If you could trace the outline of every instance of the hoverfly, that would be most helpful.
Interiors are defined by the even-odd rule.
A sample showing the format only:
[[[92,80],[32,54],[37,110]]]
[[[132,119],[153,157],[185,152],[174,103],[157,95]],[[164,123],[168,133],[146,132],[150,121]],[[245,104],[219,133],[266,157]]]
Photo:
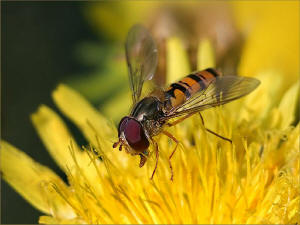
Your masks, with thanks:
[[[194,114],[206,109],[222,105],[246,95],[253,91],[261,82],[254,78],[234,76],[221,76],[217,70],[210,68],[204,70],[191,73],[177,82],[171,84],[168,88],[155,91],[141,99],[141,95],[144,82],[153,78],[157,64],[158,52],[154,41],[146,28],[141,25],[134,25],[130,30],[127,37],[125,45],[126,58],[129,72],[129,79],[132,95],[133,107],[129,116],[122,117],[118,127],[118,133],[119,141],[113,144],[113,149],[119,145],[120,152],[123,146],[127,153],[140,156],[140,161],[139,168],[144,165],[149,155],[148,148],[151,142],[155,148],[156,162],[151,178],[152,179],[157,168],[159,153],[158,144],[154,141],[153,137],[161,133],[166,135],[173,140],[177,144],[169,157],[169,164],[171,172],[171,180],[173,180],[173,172],[171,159],[175,152],[179,143],[175,137],[164,129],[165,126],[173,126]],[[231,142],[231,140],[206,129],[208,131],[223,139]],[[171,123],[167,121],[174,118],[179,118]],[[203,124],[204,124],[203,118],[201,117]]]

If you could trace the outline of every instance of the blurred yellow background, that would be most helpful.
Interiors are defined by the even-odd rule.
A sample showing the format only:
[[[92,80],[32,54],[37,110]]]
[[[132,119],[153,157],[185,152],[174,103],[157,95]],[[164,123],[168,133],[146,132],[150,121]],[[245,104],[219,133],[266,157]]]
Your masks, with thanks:
[[[124,55],[124,44],[126,35],[130,27],[136,23],[142,23],[150,29],[158,45],[159,55],[159,62],[155,80],[162,85],[178,79],[190,72],[197,69],[197,53],[200,42],[205,39],[212,43],[215,53],[216,67],[226,75],[258,76],[260,73],[271,72],[277,76],[281,77],[282,93],[299,79],[299,1],[230,1],[226,2],[214,1],[197,1],[174,2],[166,1],[162,2],[156,1],[125,1],[108,3],[110,2],[91,3],[83,10],[90,25],[98,35],[105,38],[108,52],[103,50],[103,46],[98,49],[99,52],[103,51],[106,62],[105,69],[101,68],[91,74],[85,75],[75,79],[70,79],[67,83],[77,89],[93,102],[99,105],[100,110],[105,114],[116,120],[120,114],[128,112],[124,109],[130,102],[130,96],[127,79],[127,72]],[[181,62],[182,66],[173,72],[169,70],[173,66],[167,67],[170,63],[177,64]],[[81,55],[92,55],[93,48],[83,48]]]

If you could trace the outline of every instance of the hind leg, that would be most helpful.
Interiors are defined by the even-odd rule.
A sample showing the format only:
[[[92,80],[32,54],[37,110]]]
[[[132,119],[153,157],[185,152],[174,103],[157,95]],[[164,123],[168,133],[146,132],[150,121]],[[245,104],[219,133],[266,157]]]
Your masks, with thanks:
[[[206,130],[207,131],[212,134],[218,137],[231,143],[232,145],[232,140],[228,138],[222,136],[207,128],[205,126],[204,120],[200,112],[199,113],[200,117],[203,125]]]
[[[171,123],[167,123],[166,125],[170,127],[173,126],[174,126],[179,123],[183,121],[193,115],[195,114],[193,113],[189,113],[191,114],[188,114]]]

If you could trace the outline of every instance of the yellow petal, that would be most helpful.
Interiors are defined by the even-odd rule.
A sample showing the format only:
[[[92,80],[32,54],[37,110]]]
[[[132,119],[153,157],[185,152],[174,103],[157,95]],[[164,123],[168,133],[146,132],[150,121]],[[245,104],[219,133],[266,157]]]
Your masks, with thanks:
[[[65,215],[65,218],[70,218],[74,216],[72,209],[62,200],[60,196],[48,187],[50,183],[54,183],[62,189],[66,189],[66,186],[63,182],[53,171],[46,167],[36,162],[24,153],[19,150],[5,141],[1,141],[1,171],[3,179],[9,183],[16,191],[37,209],[46,213],[51,214],[54,204],[61,216]]]
[[[117,134],[112,131],[114,126],[105,119],[93,106],[75,91],[70,88],[66,86],[61,84],[57,88],[53,93],[53,98],[55,102],[59,108],[62,112],[64,114],[75,123],[85,136],[93,145],[97,146],[97,142],[96,135],[97,135],[99,139],[106,143],[108,146],[111,145],[108,140]]]
[[[70,173],[74,176],[78,176],[78,173],[83,180],[78,179],[79,183],[84,182],[93,182],[97,179],[99,179],[99,169],[101,169],[103,175],[105,170],[104,166],[98,168],[99,165],[102,164],[100,160],[96,160],[92,164],[92,160],[89,156],[86,151],[81,151],[74,141],[73,137],[69,132],[64,123],[61,119],[56,113],[46,106],[41,106],[37,112],[32,115],[32,119],[33,123],[39,134],[41,139],[48,150],[52,156],[58,164],[66,173]],[[97,185],[95,186],[98,188],[100,187]]]
[[[297,100],[299,97],[299,82],[296,82],[285,94],[282,99],[279,106],[279,110],[281,113],[282,119],[281,124],[281,128],[284,129],[291,125],[294,122],[296,114]]]
[[[190,66],[188,60],[187,54],[185,50],[182,41],[179,39],[174,37],[167,40],[167,83],[171,83],[182,78],[190,72]]]
[[[204,39],[199,43],[197,59],[197,69],[200,70],[204,70],[204,69],[212,67],[213,69],[216,65],[215,60],[215,54],[214,49],[211,42],[210,43],[209,39]]]
[[[31,115],[32,122],[38,133],[41,139],[51,155],[60,167],[61,169],[65,171],[69,168],[73,167],[74,163],[70,154],[69,147],[72,140],[75,140],[69,132],[61,118],[52,110],[48,107],[44,105],[39,107],[37,112]],[[80,154],[78,147],[75,143],[73,143],[76,154]]]
[[[274,107],[274,102],[279,99],[280,95],[282,80],[282,76],[280,73],[273,71],[265,71],[258,74],[259,75],[255,78],[260,79],[261,83],[256,90],[251,93],[243,99],[234,102],[230,104],[240,110],[233,113],[237,113],[240,115],[240,119],[244,119],[249,120],[249,118],[255,118],[259,120],[269,116],[269,112],[272,107]],[[240,101],[245,101],[243,109],[240,106]]]
[[[41,216],[39,219],[39,223],[42,224],[86,224],[86,222],[81,219],[77,218],[73,219],[66,220],[68,219],[60,219],[49,216]]]
[[[104,105],[102,109],[104,114],[106,115],[114,121],[120,121],[121,117],[121,115],[125,115],[129,113],[130,109],[131,104],[132,106],[131,93],[128,91],[123,91],[119,93],[113,99]],[[130,84],[126,82],[126,86]]]
[[[105,157],[118,163],[126,164],[128,157],[123,154],[119,154],[116,149],[112,149],[113,142],[117,140],[117,133],[115,127],[112,123],[107,121],[91,104],[78,93],[72,89],[66,86],[61,84],[57,88],[53,93],[53,98],[55,102],[61,111],[79,128],[90,143],[100,151],[105,152]],[[86,160],[82,165],[87,165]],[[56,135],[55,134],[55,130],[51,131]],[[92,177],[89,173],[88,175]]]

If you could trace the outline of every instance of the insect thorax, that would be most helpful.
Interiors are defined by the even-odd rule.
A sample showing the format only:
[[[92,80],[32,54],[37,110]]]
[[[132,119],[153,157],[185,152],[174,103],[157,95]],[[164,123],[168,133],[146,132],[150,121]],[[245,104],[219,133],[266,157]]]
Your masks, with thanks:
[[[141,122],[145,130],[150,137],[157,135],[160,131],[163,124],[160,122],[162,117],[164,116],[163,109],[163,104],[158,98],[151,96],[150,97],[146,97],[144,98],[136,104],[131,113],[132,118],[133,117],[140,122]]]

